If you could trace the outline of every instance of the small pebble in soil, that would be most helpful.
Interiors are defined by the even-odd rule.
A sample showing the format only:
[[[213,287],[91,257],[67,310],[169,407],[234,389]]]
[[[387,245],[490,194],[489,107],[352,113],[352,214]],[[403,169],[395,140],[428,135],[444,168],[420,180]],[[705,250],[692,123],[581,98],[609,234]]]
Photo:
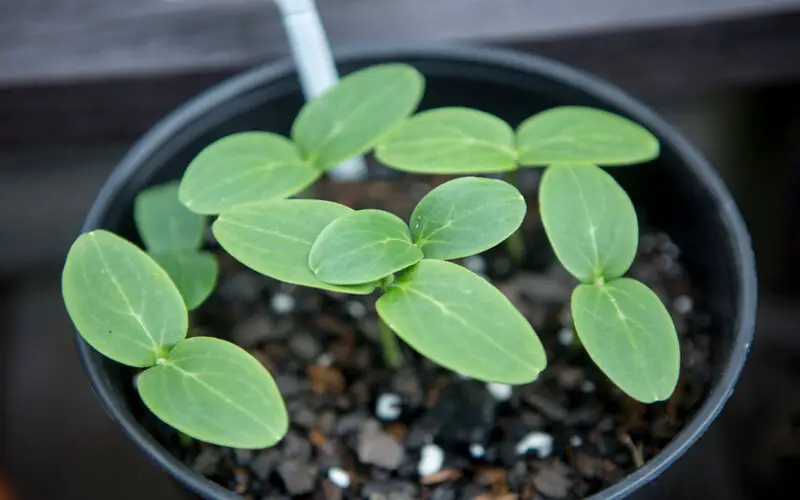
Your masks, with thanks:
[[[582,446],[583,442],[582,438],[581,437],[577,435],[572,435],[574,436],[571,436],[569,441],[571,446],[575,448]]]
[[[409,405],[413,407],[422,405],[424,395],[419,375],[414,367],[406,367],[398,370],[392,377],[392,388],[400,394]]]
[[[569,346],[572,344],[574,337],[574,333],[572,329],[566,327],[559,330],[557,337],[559,343],[565,346]]]
[[[313,492],[316,476],[316,471],[315,467],[293,460],[288,460],[281,463],[278,467],[278,472],[283,482],[287,492],[291,495],[300,495]]]
[[[267,479],[283,458],[281,452],[276,448],[271,448],[263,451],[252,461],[250,466],[256,477],[263,481]]]
[[[482,257],[478,255],[476,255],[465,258],[463,262],[465,267],[477,274],[484,274],[486,271],[486,260]]]
[[[523,460],[518,460],[510,468],[506,476],[501,478],[506,480],[509,488],[514,491],[519,491],[523,486],[528,476],[528,468],[526,462]]]
[[[358,442],[358,447],[357,451],[359,460],[363,463],[375,465],[381,468],[389,470],[393,470],[397,468],[403,460],[405,453],[403,446],[398,442],[394,436],[382,431],[379,423],[374,420],[368,420],[362,427]]]
[[[539,390],[535,391],[531,390],[524,397],[526,402],[545,417],[554,421],[562,421],[567,417],[569,412],[564,405],[564,401],[556,397],[548,392]],[[540,385],[537,389],[541,389]]]
[[[375,412],[378,418],[385,421],[394,421],[402,414],[401,399],[397,394],[387,393],[379,396],[376,403]]]
[[[350,316],[354,318],[359,319],[365,316],[367,312],[366,306],[362,303],[354,300],[350,300],[345,303],[345,308],[347,312]]]
[[[444,462],[444,450],[435,444],[427,444],[422,448],[417,470],[419,475],[423,477],[429,476],[440,471]]]
[[[448,484],[444,484],[434,489],[429,498],[431,500],[457,500],[457,492],[456,487]]]
[[[347,472],[340,468],[331,468],[328,472],[328,477],[334,484],[340,488],[345,489],[349,487],[351,482],[350,476]]]
[[[674,303],[674,310],[679,314],[684,315],[688,314],[692,311],[693,307],[693,303],[692,298],[686,295],[682,295],[675,298]]]
[[[221,451],[217,448],[212,448],[208,447],[203,449],[196,458],[191,468],[196,472],[203,475],[209,475],[214,473],[222,457]]]
[[[416,486],[412,482],[397,480],[379,480],[365,483],[362,492],[362,497],[371,500],[411,500],[419,498]]]
[[[411,434],[418,438],[419,436],[432,435],[443,443],[463,444],[467,445],[473,443],[486,443],[495,424],[497,402],[486,388],[484,383],[470,380],[450,383],[440,392],[434,406],[422,415],[412,430]]]
[[[351,434],[362,428],[362,427],[369,418],[367,414],[363,412],[356,412],[341,416],[336,422],[334,426],[333,433],[336,436],[343,436]]]
[[[282,337],[283,331],[274,327],[273,323],[264,315],[259,314],[236,326],[231,333],[233,341],[238,345],[247,348],[254,346],[262,342],[266,342],[278,340]]]
[[[279,374],[274,375],[274,379],[282,396],[286,399],[292,398],[295,396],[311,391],[311,385],[308,380],[302,379],[302,380],[295,376],[287,374]]]
[[[517,444],[515,448],[517,455],[524,455],[534,450],[539,458],[545,458],[551,455],[553,447],[553,437],[547,433],[539,432],[531,432],[521,439]]]
[[[581,390],[585,393],[591,393],[595,392],[596,388],[595,384],[591,381],[589,380],[585,380],[581,385]]]
[[[474,443],[470,445],[469,450],[471,456],[476,459],[482,458],[485,454],[485,447],[478,443]]]
[[[579,368],[568,366],[558,367],[556,371],[555,376],[559,386],[560,387],[566,390],[573,390],[579,388],[582,383],[585,379],[585,371]]]
[[[502,402],[506,401],[510,399],[512,395],[512,388],[510,385],[499,383],[487,383],[487,389],[492,396],[498,401]]]
[[[314,360],[322,353],[323,349],[321,343],[310,334],[299,332],[292,335],[289,347],[293,354],[302,360],[308,362]]]
[[[334,356],[331,352],[326,352],[317,357],[316,364],[323,367],[329,367],[333,364],[334,360]]]
[[[537,490],[549,497],[556,498],[563,498],[567,496],[573,483],[567,476],[570,470],[560,461],[556,461],[549,464],[537,473],[534,479],[534,484]]]
[[[311,443],[302,435],[295,431],[290,430],[286,435],[282,441],[283,447],[283,454],[285,457],[292,458],[305,462],[311,459],[312,453]]]
[[[274,311],[279,314],[286,314],[290,312],[294,309],[295,305],[295,299],[290,295],[283,293],[277,293],[272,296],[271,302],[271,306]]]

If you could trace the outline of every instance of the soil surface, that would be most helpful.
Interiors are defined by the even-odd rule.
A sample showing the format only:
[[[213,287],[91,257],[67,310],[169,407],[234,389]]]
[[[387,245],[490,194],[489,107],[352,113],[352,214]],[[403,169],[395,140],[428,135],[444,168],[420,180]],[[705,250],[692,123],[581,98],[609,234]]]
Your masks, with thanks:
[[[652,405],[639,404],[623,394],[594,366],[572,329],[568,298],[576,282],[555,261],[539,221],[536,200],[538,172],[526,169],[520,176],[518,186],[529,200],[528,215],[523,225],[529,256],[522,266],[513,266],[503,246],[458,262],[489,278],[515,303],[535,328],[547,351],[548,367],[535,383],[512,387],[480,383],[438,367],[405,346],[406,367],[394,372],[383,367],[374,296],[351,296],[283,284],[251,272],[220,251],[221,275],[215,294],[193,315],[191,335],[224,336],[251,351],[274,375],[287,404],[291,425],[289,435],[274,448],[256,451],[231,450],[183,439],[145,414],[146,425],[191,468],[248,499],[410,499],[443,500],[482,499],[583,498],[616,483],[657,454],[681,430],[701,404],[711,381],[710,356],[714,334],[699,291],[693,289],[680,260],[680,248],[640,216],[640,249],[629,275],[652,287],[670,309],[681,337],[682,369],[678,389],[669,401]],[[446,178],[408,177],[400,181],[376,181],[333,186],[320,182],[316,196],[360,208],[385,208],[406,219],[419,198]]]

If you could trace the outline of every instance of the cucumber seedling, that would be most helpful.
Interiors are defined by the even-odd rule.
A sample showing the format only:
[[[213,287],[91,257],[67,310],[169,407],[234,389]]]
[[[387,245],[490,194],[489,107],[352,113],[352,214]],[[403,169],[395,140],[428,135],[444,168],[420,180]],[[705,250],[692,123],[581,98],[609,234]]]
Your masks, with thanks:
[[[370,67],[347,75],[333,88],[302,106],[288,137],[265,131],[243,131],[215,140],[195,156],[180,181],[145,190],[135,201],[135,220],[146,250],[101,228],[81,235],[69,250],[61,285],[67,310],[82,337],[103,356],[140,370],[137,387],[144,403],[160,419],[187,435],[206,442],[241,448],[263,448],[277,443],[288,430],[287,412],[272,375],[245,350],[222,339],[188,336],[188,310],[201,305],[213,288],[219,268],[213,257],[200,249],[207,216],[215,218],[210,229],[223,250],[252,270],[283,282],[346,294],[379,294],[376,304],[385,361],[392,368],[404,363],[398,337],[422,355],[451,370],[487,382],[522,384],[533,381],[546,366],[545,352],[532,326],[501,292],[482,277],[450,261],[477,254],[504,242],[524,253],[519,230],[528,207],[513,183],[520,167],[545,167],[539,188],[540,213],[546,233],[559,261],[579,282],[572,294],[571,306],[575,327],[583,347],[611,381],[633,398],[646,403],[668,399],[677,384],[680,357],[676,329],[664,305],[647,286],[626,276],[638,248],[638,223],[633,204],[621,186],[603,168],[647,162],[659,155],[659,143],[651,133],[626,118],[596,109],[573,106],[558,107],[535,114],[516,129],[484,111],[464,108],[439,108],[414,114],[424,93],[424,77],[409,65],[393,63]],[[457,176],[425,194],[407,222],[387,211],[353,208],[313,197],[313,183],[343,160],[373,151],[383,165],[403,171]],[[502,174],[506,180],[485,178],[478,174]]]

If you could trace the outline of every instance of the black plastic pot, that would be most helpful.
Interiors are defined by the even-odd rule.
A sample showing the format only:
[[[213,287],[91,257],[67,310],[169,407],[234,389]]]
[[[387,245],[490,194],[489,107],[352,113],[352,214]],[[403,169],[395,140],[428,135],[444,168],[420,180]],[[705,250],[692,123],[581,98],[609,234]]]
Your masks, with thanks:
[[[427,76],[428,86],[422,108],[452,105],[472,106],[499,115],[514,126],[533,113],[555,105],[572,104],[595,106],[625,115],[653,130],[663,143],[660,160],[642,167],[611,170],[653,223],[667,231],[681,248],[695,287],[708,297],[716,329],[722,332],[714,358],[714,386],[701,409],[682,432],[657,456],[627,478],[602,492],[597,498],[623,498],[637,491],[660,475],[706,431],[730,396],[746,358],[753,334],[756,306],[756,277],[748,233],[732,199],[717,174],[695,148],[649,109],[608,84],[546,59],[511,52],[472,47],[394,48],[342,52],[337,58],[342,74],[372,64],[396,60],[413,64]],[[252,70],[212,88],[173,112],[137,143],[112,173],[93,205],[83,229],[105,228],[134,239],[131,211],[133,197],[146,186],[180,177],[191,158],[204,146],[222,136],[242,130],[259,129],[286,134],[303,101],[291,61],[286,60]],[[135,417],[129,379],[124,378],[120,367],[99,355],[78,337],[79,352],[94,389],[106,410],[138,447],[186,487],[208,499],[238,499],[236,495],[194,472],[166,451]]]

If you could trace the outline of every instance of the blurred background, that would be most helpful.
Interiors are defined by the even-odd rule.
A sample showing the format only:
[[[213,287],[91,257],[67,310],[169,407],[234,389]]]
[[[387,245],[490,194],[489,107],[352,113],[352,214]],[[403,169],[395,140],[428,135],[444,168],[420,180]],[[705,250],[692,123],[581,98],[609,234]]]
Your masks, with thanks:
[[[0,0],[0,271],[0,500],[185,498],[171,480],[140,454],[102,412],[75,357],[72,331],[60,299],[59,274],[66,252],[102,182],[130,145],[164,115],[190,97],[235,73],[289,54],[278,12],[269,0]],[[783,498],[779,488],[795,484],[800,467],[800,258],[800,223],[795,216],[800,208],[800,0],[317,0],[321,14],[334,47],[402,41],[469,41],[521,49],[587,70],[619,86],[662,113],[710,158],[730,187],[753,236],[758,261],[760,303],[756,341],[738,388],[718,422],[676,467],[697,468],[696,481],[674,486],[679,498]]]

